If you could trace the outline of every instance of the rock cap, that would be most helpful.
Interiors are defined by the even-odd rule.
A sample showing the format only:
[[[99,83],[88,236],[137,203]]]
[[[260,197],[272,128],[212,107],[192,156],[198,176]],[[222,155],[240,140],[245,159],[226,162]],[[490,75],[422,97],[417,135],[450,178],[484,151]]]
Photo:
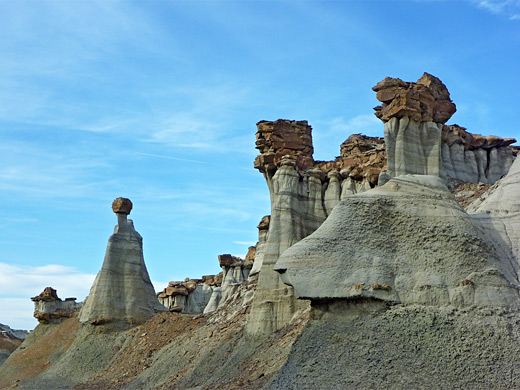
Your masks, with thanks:
[[[131,200],[127,198],[119,197],[113,201],[112,205],[112,209],[114,213],[119,214],[129,215],[131,211],[133,206]]]

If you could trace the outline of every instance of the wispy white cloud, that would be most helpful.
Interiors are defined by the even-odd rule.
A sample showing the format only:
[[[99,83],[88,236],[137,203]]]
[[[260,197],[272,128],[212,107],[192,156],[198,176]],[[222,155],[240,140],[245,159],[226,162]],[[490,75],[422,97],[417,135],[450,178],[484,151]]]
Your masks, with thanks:
[[[256,242],[248,241],[233,241],[234,244],[240,245],[251,246],[255,246],[256,244]]]
[[[346,120],[344,117],[339,117],[332,119],[329,123],[329,127],[332,132],[348,135],[356,133],[361,133],[367,135],[380,135],[383,127],[381,121],[372,114],[363,114]]]
[[[520,0],[470,0],[471,3],[482,9],[495,15],[502,15],[507,17],[511,20],[516,20],[520,19]]]

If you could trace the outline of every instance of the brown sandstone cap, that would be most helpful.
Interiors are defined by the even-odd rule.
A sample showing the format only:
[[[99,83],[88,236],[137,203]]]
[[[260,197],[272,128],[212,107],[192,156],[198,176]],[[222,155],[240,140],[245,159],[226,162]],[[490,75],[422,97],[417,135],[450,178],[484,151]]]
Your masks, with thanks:
[[[131,199],[119,197],[114,200],[112,204],[112,209],[114,213],[121,214],[129,215],[132,209],[132,202],[129,200]]]

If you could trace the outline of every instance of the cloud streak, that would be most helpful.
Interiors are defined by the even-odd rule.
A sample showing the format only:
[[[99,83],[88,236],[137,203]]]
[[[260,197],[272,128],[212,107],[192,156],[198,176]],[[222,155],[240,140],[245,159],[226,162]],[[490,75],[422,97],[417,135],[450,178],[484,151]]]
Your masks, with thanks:
[[[484,10],[492,14],[497,15],[506,16],[510,20],[520,20],[520,0],[470,0],[471,3],[475,5],[479,8]]]

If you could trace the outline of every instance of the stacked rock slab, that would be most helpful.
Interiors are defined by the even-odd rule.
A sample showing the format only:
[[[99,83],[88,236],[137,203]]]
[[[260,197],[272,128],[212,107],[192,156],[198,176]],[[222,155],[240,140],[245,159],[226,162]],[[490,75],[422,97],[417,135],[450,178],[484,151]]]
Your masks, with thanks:
[[[78,313],[82,305],[81,303],[76,303],[76,298],[67,298],[63,300],[58,297],[56,290],[50,287],[46,287],[42,293],[35,297],[31,298],[35,306],[34,317],[41,323],[47,323],[53,321],[72,317]]]
[[[271,214],[269,223],[260,223],[259,228],[259,244],[257,258],[252,273],[253,275],[260,271],[258,284],[247,326],[248,333],[254,335],[270,334],[289,322],[297,310],[304,307],[295,300],[292,289],[282,283],[278,274],[273,271],[272,267],[282,252],[317,229],[343,197],[369,190],[377,185],[379,175],[385,168],[385,149],[383,139],[375,137],[368,137],[357,134],[351,136],[341,146],[341,156],[332,161],[313,161],[312,129],[306,121],[293,121],[280,119],[274,122],[262,121],[257,124],[257,148],[261,153],[255,160],[255,167],[264,174],[270,191],[271,203]]]
[[[377,117],[385,123],[384,128],[387,157],[388,175],[393,177],[405,174],[415,174],[441,176],[441,137],[443,125],[453,114],[457,109],[452,102],[448,91],[444,84],[437,78],[425,73],[416,83],[405,82],[400,79],[387,77],[372,88],[377,94],[377,99],[384,104],[375,108]]]
[[[273,271],[273,266],[281,253],[316,229],[326,217],[323,206],[321,177],[326,175],[320,170],[311,168],[314,162],[312,156],[313,151],[311,128],[306,121],[278,120],[274,122],[261,121],[257,125],[257,148],[262,153],[255,159],[255,167],[263,173],[269,188],[271,200],[271,214],[267,239],[257,286],[246,328],[248,334],[257,336],[269,334],[288,323],[298,308],[292,289],[283,284],[278,274]]]
[[[116,213],[118,221],[113,234],[109,239],[103,265],[97,276],[80,312],[79,319],[81,323],[100,324],[110,322],[115,322],[125,324],[137,324],[146,321],[158,312],[167,310],[157,299],[153,286],[151,282],[144,262],[142,242],[142,238],[134,228],[132,220],[126,220],[132,208],[131,200],[124,198],[117,198],[112,205],[112,209]]]

